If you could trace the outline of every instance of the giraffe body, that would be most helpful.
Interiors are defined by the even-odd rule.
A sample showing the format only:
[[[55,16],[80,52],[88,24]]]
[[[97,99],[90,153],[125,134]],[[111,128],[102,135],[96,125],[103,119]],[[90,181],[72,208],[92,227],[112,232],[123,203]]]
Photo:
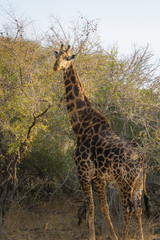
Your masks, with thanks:
[[[57,59],[54,66],[55,71],[62,69],[64,73],[64,81],[66,92],[67,107],[69,115],[71,119],[71,124],[77,138],[77,144],[74,152],[74,156],[77,167],[78,176],[84,193],[87,206],[87,219],[89,226],[89,240],[95,240],[94,217],[94,204],[92,190],[92,182],[93,180],[98,196],[101,210],[108,226],[112,240],[118,240],[117,236],[115,232],[110,218],[106,192],[106,182],[116,182],[120,192],[123,207],[124,217],[124,226],[123,239],[128,240],[128,232],[130,220],[134,211],[138,221],[141,240],[143,240],[143,233],[141,217],[142,213],[141,204],[142,191],[146,189],[144,185],[146,176],[146,162],[137,143],[127,141],[122,139],[115,134],[111,128],[107,118],[93,108],[85,92],[78,75],[77,72],[72,63],[72,58],[69,54],[69,47],[66,51],[62,44],[59,53],[55,52],[56,57]]]

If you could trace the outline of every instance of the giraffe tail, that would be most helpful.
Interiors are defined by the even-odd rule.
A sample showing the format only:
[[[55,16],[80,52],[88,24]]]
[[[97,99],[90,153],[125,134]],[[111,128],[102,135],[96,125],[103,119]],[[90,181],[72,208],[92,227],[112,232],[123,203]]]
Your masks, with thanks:
[[[146,211],[146,212],[147,217],[148,219],[151,213],[151,208],[149,198],[145,192],[144,194],[144,200]]]
[[[148,195],[147,194],[145,183],[146,181],[146,165],[144,162],[143,167],[143,182],[144,196],[144,201],[146,212],[147,217],[148,219],[151,214],[151,210],[150,199]]]

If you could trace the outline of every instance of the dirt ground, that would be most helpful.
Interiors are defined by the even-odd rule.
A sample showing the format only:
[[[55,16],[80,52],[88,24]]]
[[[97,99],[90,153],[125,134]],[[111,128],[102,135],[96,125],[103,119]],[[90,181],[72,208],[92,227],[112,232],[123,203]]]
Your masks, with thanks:
[[[12,211],[7,218],[3,229],[3,233],[2,240],[88,240],[88,229],[84,220],[80,226],[78,226],[78,221],[77,212],[80,205],[71,200],[66,198],[62,200],[57,200],[50,202],[44,202],[38,201],[35,203],[21,204],[15,207]],[[144,230],[144,234],[145,240],[160,240],[158,221],[153,218],[147,221],[144,217],[143,222]],[[100,216],[95,217],[96,239],[99,240],[110,240],[109,235],[103,219],[102,215],[98,215]],[[130,229],[130,240],[138,240],[138,231],[135,226],[136,226],[133,219]],[[118,236],[119,236],[121,229],[119,226],[116,226],[116,218],[113,223]]]

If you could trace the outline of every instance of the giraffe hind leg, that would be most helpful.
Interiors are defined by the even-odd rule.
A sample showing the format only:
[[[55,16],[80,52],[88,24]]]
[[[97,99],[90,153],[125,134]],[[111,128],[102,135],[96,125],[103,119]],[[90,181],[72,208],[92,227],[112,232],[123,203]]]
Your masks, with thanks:
[[[122,204],[123,208],[123,215],[124,219],[123,228],[122,239],[124,240],[128,240],[128,235],[130,223],[134,210],[132,194],[132,189],[129,184],[125,182],[127,181],[121,181],[117,183],[118,185],[121,197]]]
[[[142,219],[142,211],[141,202],[141,198],[142,194],[138,192],[137,192],[135,193],[134,194],[134,203],[135,215],[137,219],[138,223],[139,231],[141,239],[140,237],[140,239],[143,240],[144,240],[143,234]]]
[[[140,234],[141,240],[144,240],[143,234],[142,221],[142,214],[141,199],[141,194],[139,193],[135,193],[134,196],[134,203],[135,215],[137,219],[139,228],[139,232]]]
[[[142,210],[141,201],[143,189],[143,177],[140,177],[143,175],[140,175],[136,182],[133,193],[133,199],[135,214],[136,217],[138,222],[139,231],[140,235],[140,239],[143,240],[144,240],[143,232],[142,221]]]
[[[130,203],[130,199],[128,196],[124,201],[122,198],[123,212],[124,220],[123,235],[123,240],[128,240],[128,235],[130,223],[133,213],[133,206],[131,202]]]

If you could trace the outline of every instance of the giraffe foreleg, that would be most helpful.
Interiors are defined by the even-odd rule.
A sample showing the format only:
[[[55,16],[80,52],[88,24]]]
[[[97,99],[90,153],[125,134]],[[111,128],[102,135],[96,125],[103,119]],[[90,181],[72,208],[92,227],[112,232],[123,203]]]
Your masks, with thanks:
[[[87,212],[86,216],[86,220],[89,226],[89,240],[95,240],[95,235],[94,218],[94,202],[93,198],[92,187],[91,182],[87,181],[83,179],[83,181],[81,178],[81,182],[80,180],[82,186],[85,197]]]
[[[108,202],[107,203],[106,188],[106,182],[103,180],[95,179],[94,182],[97,194],[98,194],[99,201],[100,207],[100,209],[105,219],[110,232],[111,238],[113,240],[118,240],[118,239],[115,232],[110,218]]]

